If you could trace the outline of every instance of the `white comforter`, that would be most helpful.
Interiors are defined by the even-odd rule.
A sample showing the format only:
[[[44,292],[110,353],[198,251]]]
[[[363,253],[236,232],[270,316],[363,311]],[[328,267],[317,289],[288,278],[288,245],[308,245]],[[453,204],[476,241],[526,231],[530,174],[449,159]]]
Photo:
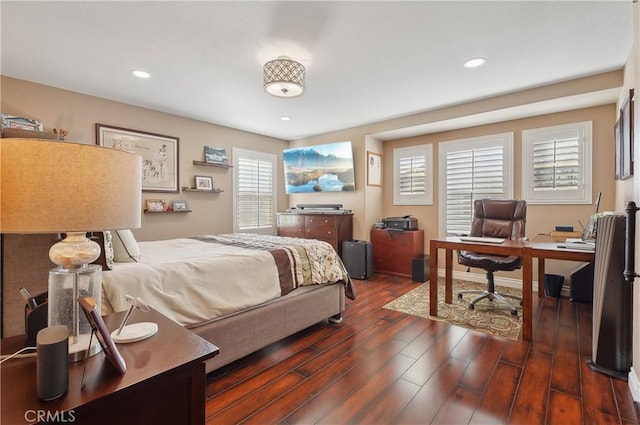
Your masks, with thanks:
[[[263,303],[281,295],[283,274],[288,276],[284,279],[294,288],[301,285],[343,282],[347,284],[347,296],[353,296],[350,278],[338,256],[328,243],[312,240],[259,235],[237,234],[227,235],[204,236],[198,239],[186,238],[159,241],[139,242],[141,257],[138,263],[115,263],[113,270],[103,271],[103,291],[102,314],[129,309],[124,295],[139,297],[152,307],[171,319],[184,326],[196,325],[221,316]],[[285,252],[294,267],[284,270],[280,261],[280,273],[270,249],[277,249],[280,253],[286,246]]]

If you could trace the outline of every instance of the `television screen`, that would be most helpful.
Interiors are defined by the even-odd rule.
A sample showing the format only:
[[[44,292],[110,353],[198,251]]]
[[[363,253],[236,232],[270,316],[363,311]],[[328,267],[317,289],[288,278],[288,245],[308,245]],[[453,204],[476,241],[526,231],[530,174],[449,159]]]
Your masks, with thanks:
[[[355,191],[353,158],[351,141],[328,144],[289,149],[283,151],[285,177],[286,194],[299,193],[328,192]]]

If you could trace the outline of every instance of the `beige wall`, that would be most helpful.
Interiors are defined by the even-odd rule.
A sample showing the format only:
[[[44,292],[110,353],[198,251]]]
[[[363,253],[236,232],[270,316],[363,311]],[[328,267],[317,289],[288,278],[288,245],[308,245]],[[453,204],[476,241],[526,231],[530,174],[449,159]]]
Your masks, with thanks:
[[[288,146],[288,142],[251,133],[146,109],[2,76],[1,81],[1,112],[36,119],[43,121],[47,132],[54,128],[62,128],[70,133],[64,140],[95,144],[95,124],[97,123],[179,137],[179,186],[193,186],[193,175],[212,175],[216,185],[225,191],[219,194],[183,192],[179,193],[143,193],[143,199],[156,198],[169,200],[180,199],[187,200],[193,212],[176,214],[142,214],[142,228],[133,230],[138,240],[152,240],[211,233],[227,233],[233,231],[233,216],[232,169],[194,166],[191,160],[203,160],[203,145],[209,145],[226,148],[229,159],[233,147],[248,149],[275,154],[281,157],[282,150]],[[286,198],[282,181],[279,177],[278,198],[278,209],[286,208]],[[282,164],[279,160],[278,177],[283,175]]]

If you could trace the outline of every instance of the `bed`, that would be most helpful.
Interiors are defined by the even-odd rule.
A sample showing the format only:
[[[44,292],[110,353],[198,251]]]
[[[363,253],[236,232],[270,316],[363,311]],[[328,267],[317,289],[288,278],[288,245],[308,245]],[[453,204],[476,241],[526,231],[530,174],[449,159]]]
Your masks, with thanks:
[[[207,373],[323,320],[339,321],[345,304],[345,296],[354,299],[355,295],[351,280],[336,252],[328,243],[314,240],[251,234],[225,234],[137,243],[138,254],[128,262],[115,262],[110,270],[103,271],[103,285],[102,314],[128,309],[125,294],[141,298],[152,307],[171,319],[188,328],[219,347],[220,354],[207,362]]]

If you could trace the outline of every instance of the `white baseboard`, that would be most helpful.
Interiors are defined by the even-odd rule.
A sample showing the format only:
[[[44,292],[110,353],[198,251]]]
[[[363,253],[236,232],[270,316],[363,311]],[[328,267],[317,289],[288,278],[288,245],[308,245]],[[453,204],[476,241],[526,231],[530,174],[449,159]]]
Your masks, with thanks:
[[[633,367],[632,366],[628,376],[628,385],[634,402],[640,402],[640,381]]]

